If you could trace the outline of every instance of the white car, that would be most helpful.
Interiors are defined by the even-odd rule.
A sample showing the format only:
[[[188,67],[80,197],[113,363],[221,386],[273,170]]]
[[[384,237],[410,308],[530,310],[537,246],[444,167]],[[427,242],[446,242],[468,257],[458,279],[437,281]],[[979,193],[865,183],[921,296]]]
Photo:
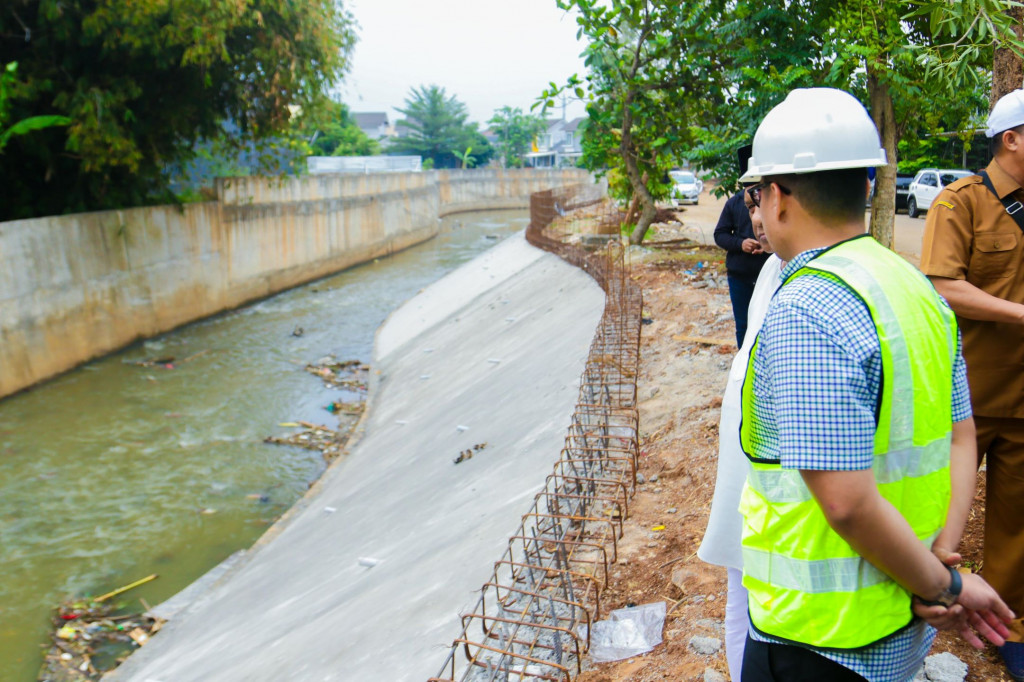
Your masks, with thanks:
[[[669,173],[673,186],[672,197],[679,204],[687,203],[698,204],[700,194],[703,188],[703,183],[693,172],[686,170],[674,170]]]
[[[907,205],[908,216],[912,218],[918,217],[922,211],[927,211],[941,190],[946,186],[964,177],[972,175],[970,171],[959,169],[921,169],[916,175],[908,188]]]

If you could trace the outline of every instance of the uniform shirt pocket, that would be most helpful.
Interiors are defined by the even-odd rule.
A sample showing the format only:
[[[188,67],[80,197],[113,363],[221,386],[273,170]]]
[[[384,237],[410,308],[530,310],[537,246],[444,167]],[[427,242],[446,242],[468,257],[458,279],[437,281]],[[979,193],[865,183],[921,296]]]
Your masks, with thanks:
[[[969,272],[972,278],[985,279],[996,279],[1009,277],[1014,269],[1013,263],[1018,243],[1018,234],[1009,233],[992,233],[976,235],[974,253],[969,268]]]

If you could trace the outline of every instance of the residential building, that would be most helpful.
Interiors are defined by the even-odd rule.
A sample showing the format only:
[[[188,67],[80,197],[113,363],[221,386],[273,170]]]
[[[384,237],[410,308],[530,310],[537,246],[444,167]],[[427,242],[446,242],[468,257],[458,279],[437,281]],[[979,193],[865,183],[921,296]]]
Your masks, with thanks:
[[[575,166],[582,155],[581,140],[581,125],[586,121],[586,117],[578,117],[569,121],[558,119],[549,120],[547,130],[539,136],[534,148],[530,153],[526,154],[525,165],[533,167],[558,167]]]

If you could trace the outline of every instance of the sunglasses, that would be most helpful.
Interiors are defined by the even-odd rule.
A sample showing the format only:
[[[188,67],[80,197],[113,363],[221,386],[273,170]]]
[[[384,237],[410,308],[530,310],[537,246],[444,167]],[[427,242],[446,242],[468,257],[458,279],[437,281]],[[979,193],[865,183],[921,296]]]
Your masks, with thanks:
[[[768,182],[762,181],[748,188],[747,192],[755,206],[760,207],[760,205],[762,194],[762,190],[773,184],[777,186],[781,192],[787,195],[791,195],[792,191],[777,182]]]

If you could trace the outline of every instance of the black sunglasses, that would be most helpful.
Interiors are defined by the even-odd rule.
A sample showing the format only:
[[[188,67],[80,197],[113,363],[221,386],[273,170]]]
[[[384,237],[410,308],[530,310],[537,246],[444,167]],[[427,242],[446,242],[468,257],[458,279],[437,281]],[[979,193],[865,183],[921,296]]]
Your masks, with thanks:
[[[776,184],[781,192],[787,195],[791,195],[792,191],[777,182],[768,182],[762,181],[746,189],[755,207],[760,207],[762,191],[771,184]]]

